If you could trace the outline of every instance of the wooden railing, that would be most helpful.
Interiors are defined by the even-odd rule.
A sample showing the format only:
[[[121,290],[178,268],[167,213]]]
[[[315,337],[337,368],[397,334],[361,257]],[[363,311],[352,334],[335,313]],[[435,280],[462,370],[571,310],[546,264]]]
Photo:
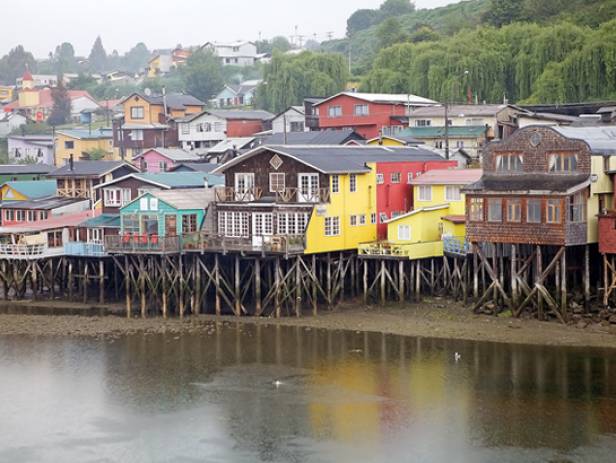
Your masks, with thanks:
[[[238,237],[229,237],[208,233],[201,232],[182,236],[182,249],[188,251],[236,251],[257,252],[290,254],[303,253],[305,249],[305,236],[263,236],[246,238]]]
[[[216,197],[217,201],[222,202],[249,202],[261,199],[262,195],[262,189],[259,187],[255,187],[239,190],[232,187],[220,187],[216,189]]]
[[[324,203],[330,201],[330,190],[327,188],[321,188],[308,194],[301,193],[299,188],[292,187],[290,188],[286,188],[276,192],[276,202],[289,203]]]
[[[8,258],[31,259],[42,257],[60,256],[64,253],[64,247],[49,247],[45,242],[40,244],[0,244],[0,257]]]
[[[181,240],[180,236],[161,237],[154,235],[123,234],[125,235],[105,236],[105,248],[108,253],[128,253],[145,254],[150,253],[154,254],[161,253],[179,253],[181,249]]]

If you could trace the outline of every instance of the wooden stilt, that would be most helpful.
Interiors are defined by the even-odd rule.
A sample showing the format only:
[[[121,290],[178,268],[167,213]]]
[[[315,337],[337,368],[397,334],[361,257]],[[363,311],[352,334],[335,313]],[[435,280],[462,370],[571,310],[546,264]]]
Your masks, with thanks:
[[[261,261],[258,257],[255,259],[254,270],[254,283],[255,313],[256,317],[260,317],[262,313],[261,287]]]
[[[214,274],[215,296],[215,311],[217,316],[221,316],[221,301],[220,290],[221,292],[220,285],[220,268],[219,255],[215,254]]]
[[[295,309],[295,314],[298,319],[301,315],[301,298],[302,294],[301,277],[301,264],[300,266],[301,256],[297,256],[295,264],[295,299],[294,303]]]
[[[541,284],[540,279],[543,272],[542,265],[542,253],[541,246],[537,244],[536,251],[536,268],[535,283],[536,285]],[[538,318],[540,321],[544,320],[544,310],[543,301],[542,297],[540,293],[537,294],[538,312]]]
[[[364,305],[368,305],[368,260],[364,258],[363,263],[363,275],[362,279],[363,285],[363,299]]]
[[[281,289],[280,272],[281,274],[280,265],[280,257],[276,256],[274,261],[275,265],[274,275],[275,307],[275,314],[276,318],[281,318],[281,304],[280,297]]]
[[[398,293],[400,303],[404,302],[405,290],[404,264],[404,260],[400,260],[398,263]]]
[[[380,299],[381,305],[384,305],[386,300],[386,267],[385,260],[381,258],[380,280]]]
[[[234,260],[234,303],[235,309],[234,311],[236,316],[239,317],[241,314],[241,298],[240,275],[240,263],[239,256],[240,255],[236,254]]]
[[[125,282],[126,312],[127,318],[131,318],[132,313],[131,302],[130,274],[130,265],[128,256],[125,256],[124,261],[125,259]],[[69,274],[70,272],[70,262],[69,264]]]
[[[104,305],[105,301],[105,263],[101,258],[99,261],[99,303]]]
[[[590,306],[590,253],[589,246],[587,243],[584,247],[584,268],[583,275],[584,297],[584,307],[587,313]]]
[[[567,263],[566,257],[567,253],[565,248],[562,254],[561,259],[561,283],[560,287],[561,292],[560,297],[560,302],[562,317],[566,323],[568,320],[568,313],[567,288]]]

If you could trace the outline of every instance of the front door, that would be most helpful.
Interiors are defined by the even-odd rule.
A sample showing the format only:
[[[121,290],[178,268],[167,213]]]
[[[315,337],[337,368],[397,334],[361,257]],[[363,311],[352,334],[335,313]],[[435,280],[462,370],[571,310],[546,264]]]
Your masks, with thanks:
[[[298,202],[318,202],[319,196],[319,174],[298,174]]]
[[[175,215],[166,215],[165,218],[165,236],[176,236],[177,234],[177,216]]]
[[[273,235],[273,213],[253,213],[252,218],[252,245],[255,247],[262,247],[265,241],[268,237]]]

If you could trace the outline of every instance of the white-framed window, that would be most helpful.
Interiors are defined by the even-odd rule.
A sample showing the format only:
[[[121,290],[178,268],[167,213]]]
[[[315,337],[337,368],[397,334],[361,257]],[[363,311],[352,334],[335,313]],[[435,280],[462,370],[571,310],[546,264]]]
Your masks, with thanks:
[[[249,237],[249,214],[245,212],[231,212],[223,211],[218,213],[218,234],[222,236],[231,237]]]
[[[141,129],[135,129],[130,131],[130,137],[132,141],[143,141],[144,139],[144,131]]]
[[[390,177],[391,179],[391,183],[394,184],[399,184],[401,181],[401,176],[400,172],[393,172]]]
[[[420,185],[418,189],[419,189],[419,201],[431,201],[432,199],[432,186],[430,185]]]
[[[277,216],[277,234],[281,235],[300,236],[305,234],[309,219],[309,213],[279,213]]]
[[[366,225],[366,215],[364,214],[360,214],[358,217],[358,222],[360,226],[362,226]]]
[[[103,194],[104,198],[104,205],[108,207],[121,207],[127,204],[131,201],[131,188],[105,188]]]
[[[39,220],[46,220],[48,217],[48,211],[40,211],[39,214]]]
[[[319,179],[319,175],[311,173],[299,173],[298,176],[298,189],[299,187],[298,200],[300,202],[320,202]]]
[[[333,175],[329,178],[331,178],[331,192],[334,193],[338,193],[340,190],[340,186],[339,175]]]
[[[134,119],[144,119],[145,112],[144,111],[144,107],[142,106],[134,106],[132,107],[131,108],[131,118]]]
[[[464,148],[464,141],[462,140],[457,140],[456,143],[456,148],[460,149],[463,148]]]
[[[357,191],[357,178],[356,174],[350,174],[349,183],[350,192],[352,193]]]
[[[326,217],[324,223],[324,230],[325,236],[340,236],[340,220],[338,216],[334,217]]]
[[[413,172],[408,172],[407,175],[407,184],[411,184],[413,180]]]
[[[376,180],[377,184],[383,184],[384,182],[384,174],[382,173],[377,173],[376,176]]]
[[[389,218],[387,214],[388,213],[384,213],[382,211],[379,215],[379,219],[381,224],[384,224]]]
[[[15,219],[15,215],[14,210],[10,210],[10,209],[5,211],[5,220],[8,221],[14,221]]]
[[[16,210],[15,213],[15,220],[21,222],[25,221],[25,211],[23,210]]]
[[[235,173],[234,177],[236,201],[250,201],[254,200],[254,195],[255,177],[254,173]]]
[[[159,202],[158,198],[152,197],[151,196],[149,203],[149,207],[151,211],[157,211],[158,209]]]
[[[269,175],[269,189],[270,193],[281,192],[285,190],[285,186],[286,180],[285,173],[275,172],[271,172]]]
[[[410,226],[408,225],[401,224],[399,225],[398,226],[398,240],[405,240],[407,241],[411,239],[411,233]]]
[[[377,214],[375,213],[371,213],[370,220],[373,225],[377,223]]]
[[[445,189],[445,200],[448,201],[460,201],[461,199],[461,187],[457,185],[447,185]]]
[[[497,155],[496,160],[496,170],[500,172],[519,172],[523,170],[523,159],[521,154],[514,153],[516,154],[507,154]]]
[[[365,104],[359,104],[354,106],[354,112],[355,116],[368,116],[369,114],[369,105]]]
[[[488,198],[488,222],[502,222],[502,198]]]
[[[575,154],[569,153],[561,153],[557,154],[551,154],[549,157],[549,172],[572,172],[576,171],[577,167],[577,158]]]
[[[415,121],[415,126],[418,127],[426,127],[431,126],[431,120],[422,120],[420,119]]]
[[[104,230],[101,228],[88,228],[86,232],[86,238],[88,243],[102,244],[104,241]]]
[[[190,134],[190,124],[186,123],[185,123],[181,125],[182,129],[181,128],[181,132],[183,135],[187,135]]]
[[[32,210],[28,210],[27,213],[27,221],[30,222],[34,222],[36,219],[36,211]]]
[[[342,107],[340,106],[330,106],[328,109],[328,114],[330,118],[334,118],[341,117],[342,115]]]

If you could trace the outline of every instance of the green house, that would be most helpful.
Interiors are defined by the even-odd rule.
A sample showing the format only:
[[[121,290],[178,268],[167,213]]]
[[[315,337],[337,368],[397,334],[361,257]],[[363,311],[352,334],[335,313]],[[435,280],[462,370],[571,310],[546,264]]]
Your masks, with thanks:
[[[165,190],[147,192],[120,209],[121,227],[121,235],[171,237],[180,236],[197,232],[201,229],[205,221],[209,204],[214,201],[214,191],[210,189],[199,188],[197,189]]]

